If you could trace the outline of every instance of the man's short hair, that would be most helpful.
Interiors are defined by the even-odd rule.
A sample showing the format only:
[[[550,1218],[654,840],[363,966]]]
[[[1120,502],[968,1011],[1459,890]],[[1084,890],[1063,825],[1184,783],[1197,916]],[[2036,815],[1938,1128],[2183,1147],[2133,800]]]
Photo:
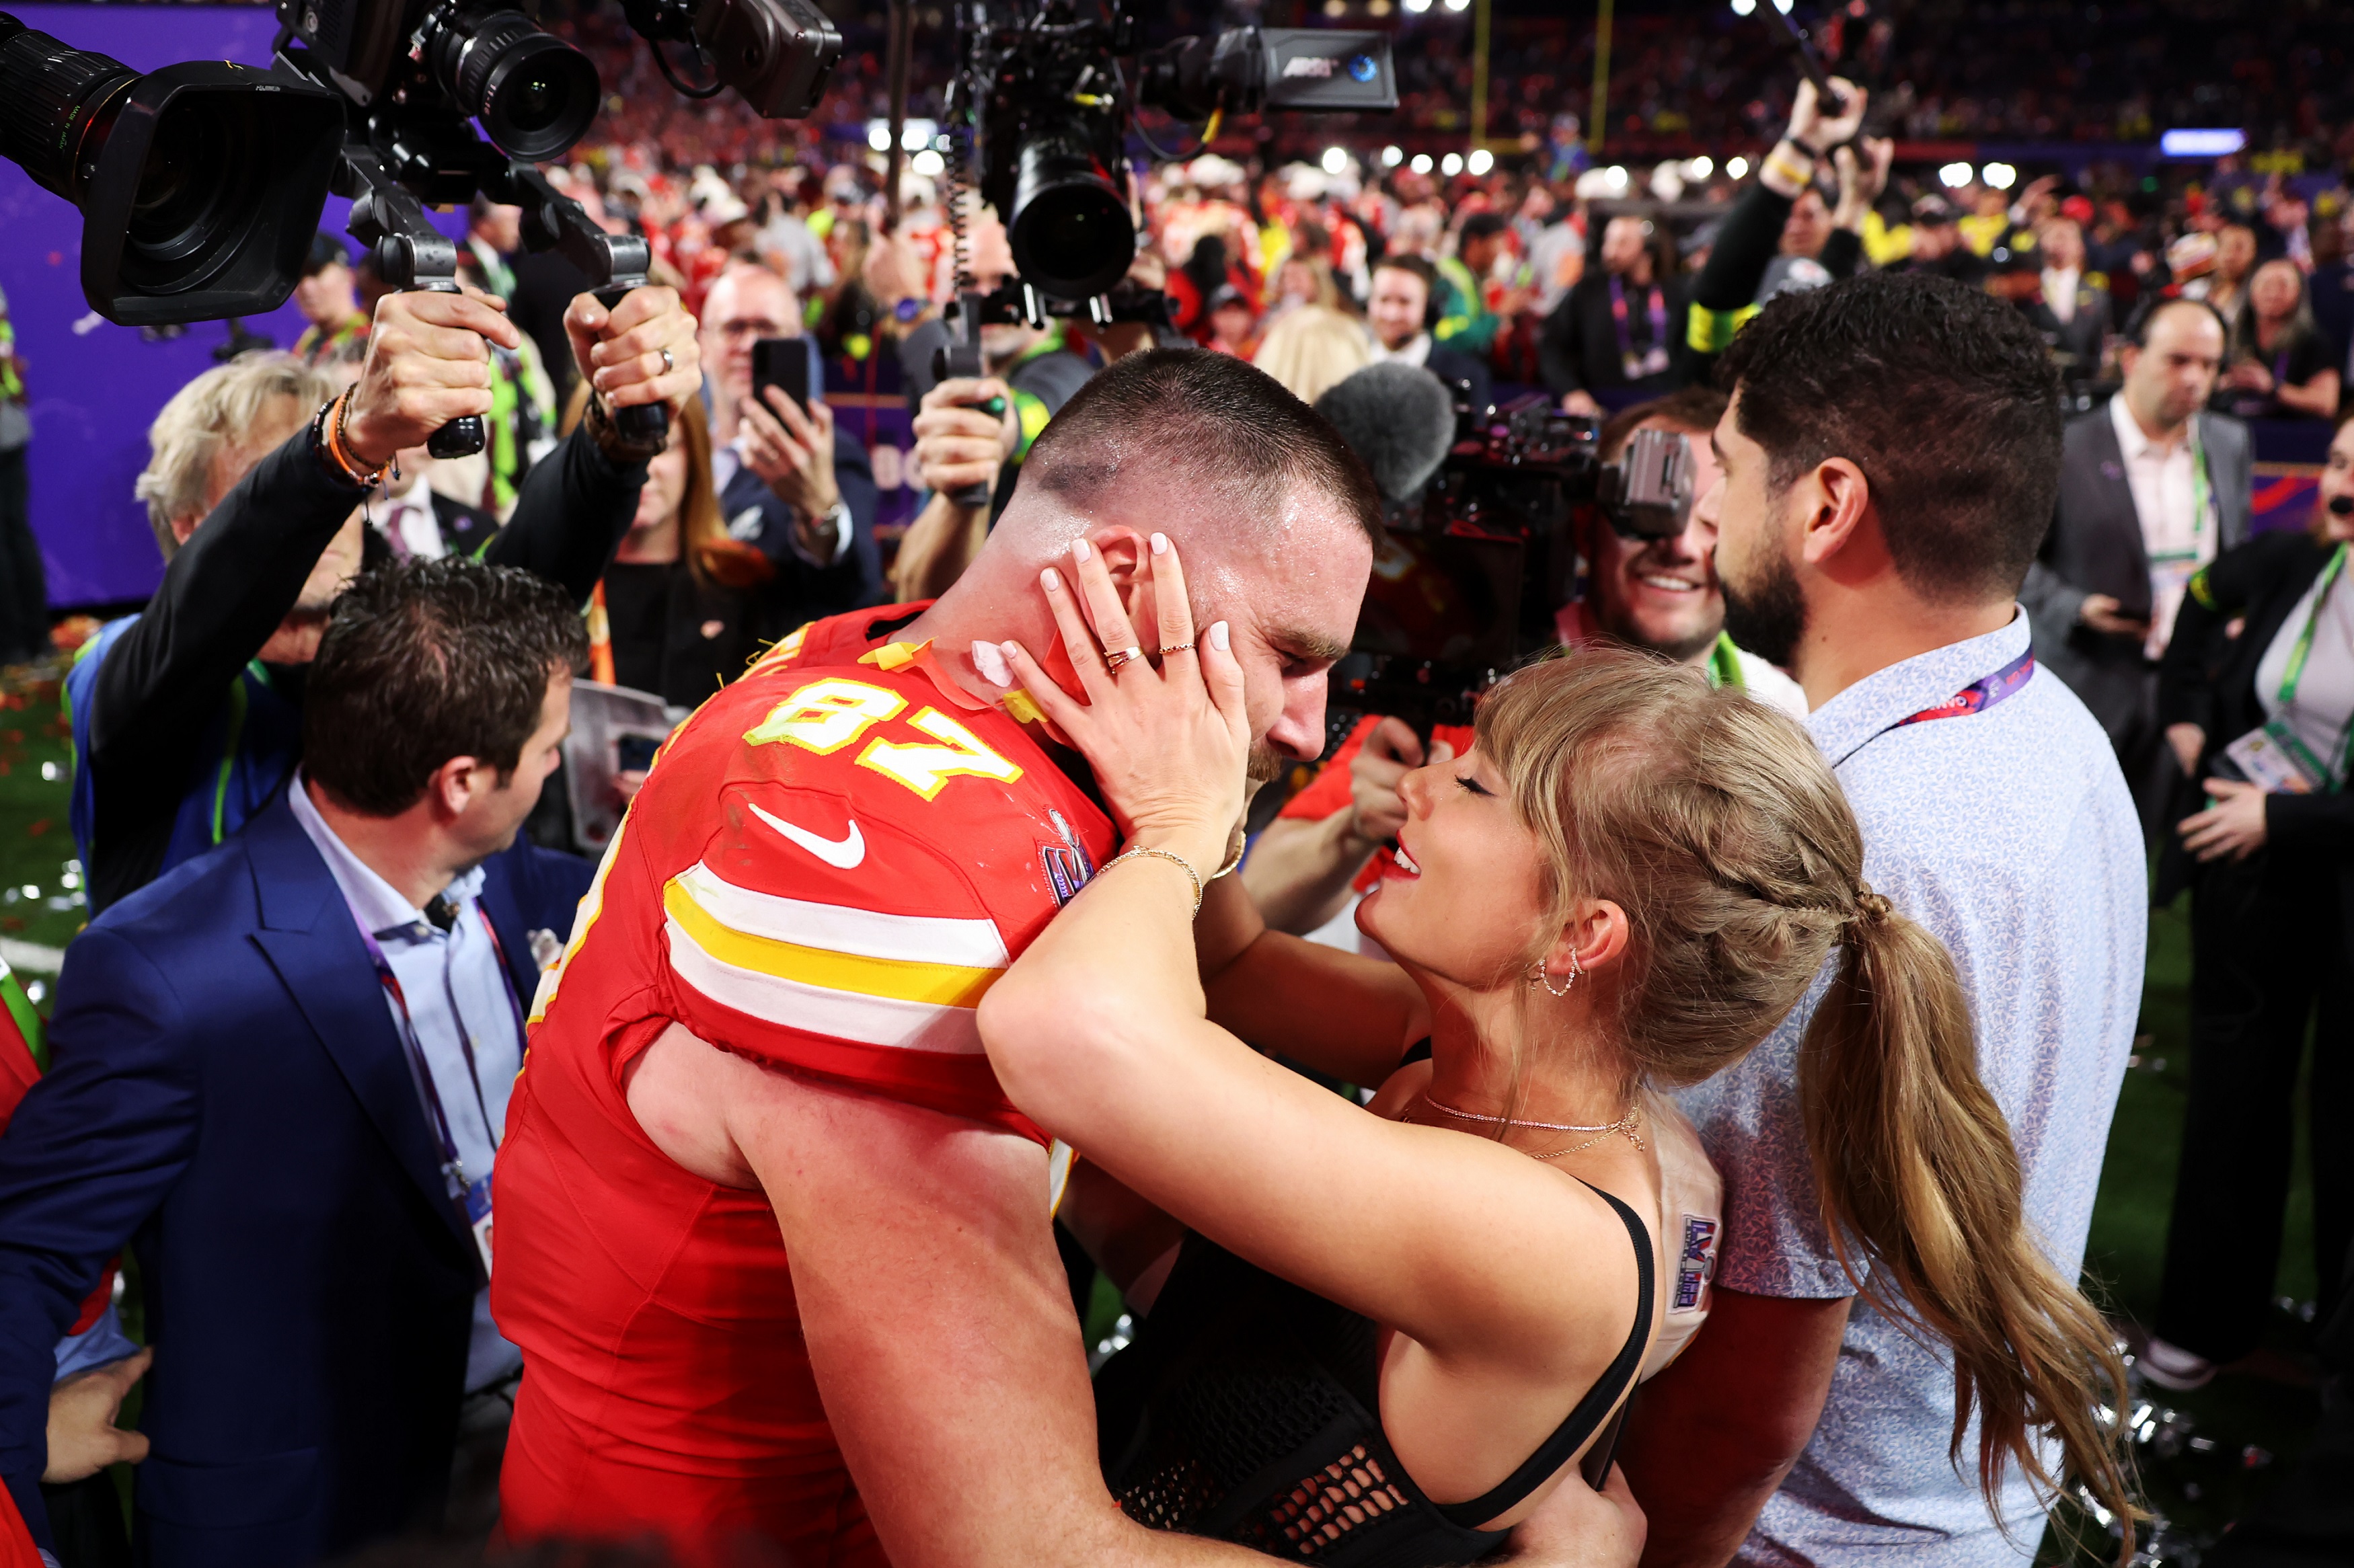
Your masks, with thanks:
[[[1770,487],[1777,493],[1828,458],[1843,457],[1863,471],[1896,570],[1910,586],[1932,600],[1969,601],[2016,592],[2048,531],[2057,496],[2062,434],[2061,383],[2046,346],[2021,313],[1983,292],[1935,275],[1871,273],[1817,289],[1776,296],[1734,340],[1719,366],[1718,379],[1738,397],[1738,429],[1768,453]]]
[[[340,805],[369,816],[392,817],[418,801],[433,773],[451,758],[470,756],[492,766],[504,783],[519,764],[524,746],[537,727],[552,673],[575,669],[588,657],[583,617],[562,588],[524,570],[447,557],[392,563],[363,575],[337,599],[305,682],[302,724],[303,770]]]
[[[318,231],[307,252],[302,275],[306,278],[313,276],[332,265],[351,265],[350,254],[343,240],[324,231]]]
[[[1373,270],[1390,270],[1404,272],[1416,277],[1422,281],[1427,293],[1435,295],[1437,285],[1437,274],[1432,263],[1421,256],[1402,252],[1385,255],[1373,264]]]
[[[1612,416],[1599,429],[1598,456],[1605,462],[1616,460],[1635,430],[1652,421],[1663,422],[1683,432],[1705,436],[1713,431],[1728,404],[1727,394],[1712,386],[1702,384],[1684,387],[1660,397],[1630,406]]]
[[[274,402],[290,399],[306,417],[337,392],[337,383],[293,355],[281,352],[253,352],[203,373],[172,396],[150,426],[151,461],[134,483],[134,495],[147,506],[151,527],[167,561],[180,546],[171,525],[175,518],[198,515],[203,510],[215,463],[223,450],[245,447]]]
[[[1336,501],[1372,540],[1381,538],[1381,501],[1369,471],[1329,423],[1267,374],[1235,356],[1196,349],[1168,349],[1129,355],[1090,378],[1042,431],[1024,461],[1022,482],[1080,506],[1128,472],[1150,473],[1197,486],[1206,496],[1246,512],[1276,515],[1297,487],[1320,492]]]
[[[2227,342],[2231,335],[2230,326],[2221,312],[2209,301],[2186,296],[2163,294],[2151,297],[2136,309],[2126,322],[2124,335],[2136,348],[2147,348],[2149,334],[2158,317],[2171,309],[2182,309],[2203,313],[2214,322]]]
[[[1465,219],[1458,232],[1458,245],[1493,237],[1505,231],[1509,226],[1507,221],[1501,215],[1492,212],[1479,212]]]

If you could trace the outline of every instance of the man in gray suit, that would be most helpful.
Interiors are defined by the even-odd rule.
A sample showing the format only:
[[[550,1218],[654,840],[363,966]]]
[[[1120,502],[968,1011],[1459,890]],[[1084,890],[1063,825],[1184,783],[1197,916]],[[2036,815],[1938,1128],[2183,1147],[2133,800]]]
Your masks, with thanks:
[[[2064,433],[2061,485],[2053,525],[2020,595],[2030,613],[2036,658],[2073,690],[2107,731],[2133,791],[2150,842],[2167,829],[2175,789],[2192,760],[2178,758],[2156,723],[2156,669],[2190,577],[2199,567],[2247,537],[2252,503],[2252,453],[2247,428],[2231,418],[2203,411],[2224,354],[2225,334],[2221,317],[2203,302],[2165,299],[2140,315],[2123,357],[2124,387],[2106,406],[2070,422]]]

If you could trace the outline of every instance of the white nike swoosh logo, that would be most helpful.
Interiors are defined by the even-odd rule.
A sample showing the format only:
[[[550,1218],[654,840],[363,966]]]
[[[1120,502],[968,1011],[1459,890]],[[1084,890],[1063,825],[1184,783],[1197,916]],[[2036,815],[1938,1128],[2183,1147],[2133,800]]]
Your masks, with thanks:
[[[836,869],[853,869],[863,862],[865,852],[862,831],[854,820],[846,835],[839,841],[827,839],[778,818],[757,805],[748,803],[754,814],[781,835]]]

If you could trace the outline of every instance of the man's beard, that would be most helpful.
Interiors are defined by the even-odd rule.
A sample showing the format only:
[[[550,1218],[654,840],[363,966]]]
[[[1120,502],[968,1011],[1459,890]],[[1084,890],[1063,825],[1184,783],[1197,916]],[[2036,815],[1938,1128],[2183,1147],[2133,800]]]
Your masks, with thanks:
[[[1807,607],[1801,588],[1787,554],[1777,549],[1770,554],[1754,583],[1739,586],[1720,567],[1719,577],[1725,609],[1724,630],[1738,647],[1779,667],[1789,668],[1807,625]]]

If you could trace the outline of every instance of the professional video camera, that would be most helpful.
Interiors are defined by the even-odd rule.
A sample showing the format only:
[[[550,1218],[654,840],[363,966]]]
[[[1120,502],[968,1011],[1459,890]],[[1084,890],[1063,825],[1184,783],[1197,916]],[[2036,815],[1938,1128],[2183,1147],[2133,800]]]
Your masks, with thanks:
[[[428,223],[422,207],[466,203],[479,192],[520,207],[525,246],[558,249],[588,273],[608,303],[643,281],[648,254],[642,238],[608,236],[532,166],[567,153],[587,131],[603,97],[597,71],[586,56],[540,29],[525,9],[494,0],[276,0],[281,25],[272,69],[197,61],[143,75],[105,55],[77,49],[0,14],[0,153],[84,212],[83,291],[94,309],[122,324],[155,325],[267,313],[292,293],[330,187],[354,200],[349,231],[372,248],[378,273],[396,288],[455,291],[456,245]],[[697,97],[733,87],[765,116],[801,116],[816,106],[842,39],[811,0],[624,0],[625,16],[652,43],[665,75],[678,83],[662,40],[685,40],[707,59],[715,79]],[[472,418],[444,427],[432,449],[446,457],[480,450],[482,425]],[[624,411],[623,429],[639,438],[660,432],[659,407]]]
[[[1397,105],[1387,35],[1355,30],[1235,28],[1210,39],[1188,37],[1152,48],[1141,47],[1138,16],[1123,0],[960,0],[960,63],[947,92],[944,118],[951,163],[949,210],[957,242],[960,340],[940,352],[936,376],[974,376],[983,373],[979,330],[985,323],[1087,313],[1097,323],[1163,319],[1161,302],[1119,287],[1137,252],[1136,195],[1127,148],[1131,133],[1161,156],[1136,122],[1141,106],[1203,126],[1205,143],[1224,117],[1268,110],[1313,112],[1388,111]],[[991,298],[973,293],[963,229],[972,191],[1002,217],[1020,280]]]
[[[1570,599],[1577,564],[1571,521],[1585,508],[1629,538],[1673,537],[1685,528],[1694,501],[1688,440],[1677,432],[1638,429],[1615,463],[1599,461],[1597,422],[1557,412],[1540,394],[1498,409],[1458,408],[1458,442],[1416,509],[1391,519],[1390,540],[1377,557],[1351,653],[1334,673],[1334,705],[1342,711],[1398,715],[1426,735],[1433,724],[1469,724],[1479,694],[1529,656],[1559,641],[1555,613]]]

